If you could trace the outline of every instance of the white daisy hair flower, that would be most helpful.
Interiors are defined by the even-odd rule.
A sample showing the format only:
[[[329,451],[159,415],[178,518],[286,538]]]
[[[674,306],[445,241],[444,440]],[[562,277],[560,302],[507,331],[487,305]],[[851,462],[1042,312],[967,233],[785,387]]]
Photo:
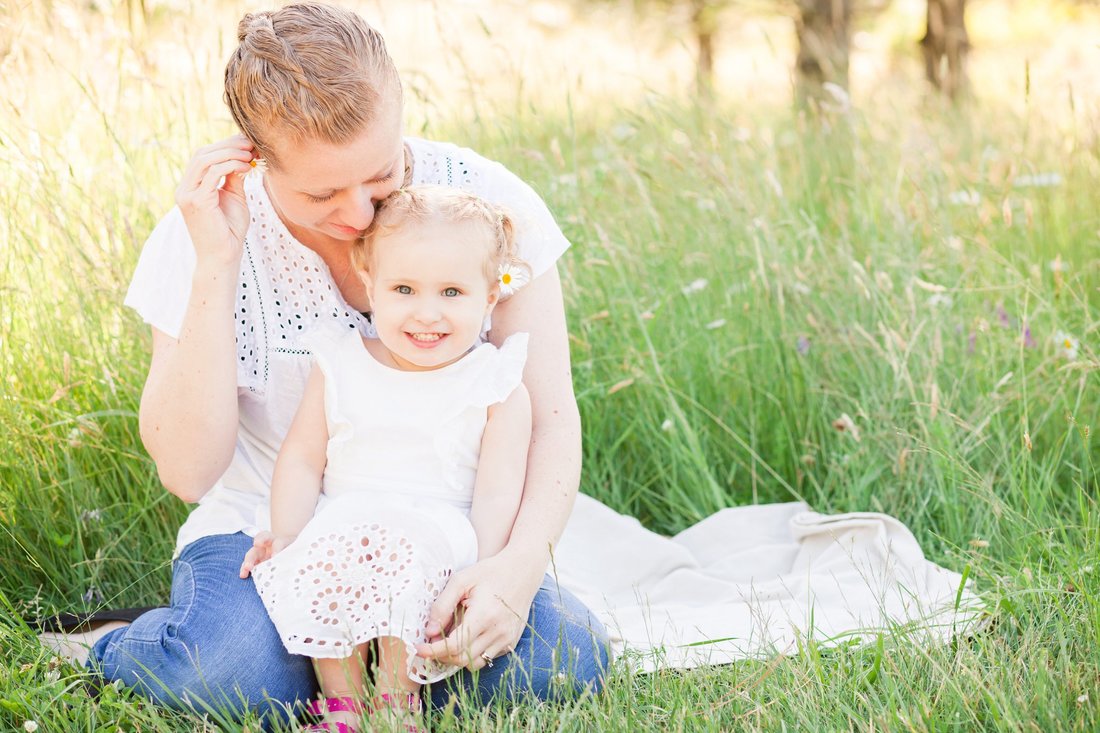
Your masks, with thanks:
[[[501,296],[506,297],[511,296],[514,292],[528,283],[531,275],[524,268],[512,263],[505,263],[498,266],[498,282],[500,289]]]

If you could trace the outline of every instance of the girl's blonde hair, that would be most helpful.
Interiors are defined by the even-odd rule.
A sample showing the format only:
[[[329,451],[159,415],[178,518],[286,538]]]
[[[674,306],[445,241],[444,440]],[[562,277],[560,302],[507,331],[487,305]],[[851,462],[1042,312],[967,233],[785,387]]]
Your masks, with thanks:
[[[485,275],[491,283],[498,282],[500,267],[517,267],[530,274],[530,266],[519,257],[515,237],[515,227],[512,218],[500,208],[470,193],[457,189],[432,185],[418,185],[398,189],[381,201],[377,206],[373,220],[362,237],[355,242],[352,252],[353,266],[360,271],[369,271],[378,240],[395,230],[409,225],[438,221],[450,224],[473,224],[484,228],[486,235],[486,252]]]
[[[256,145],[257,153],[277,168],[278,162],[273,155],[273,139],[313,140],[340,145],[357,138],[392,98],[401,99],[400,79],[381,35],[354,12],[326,4],[309,2],[289,5],[278,10],[245,14],[238,26],[238,44],[225,70],[225,100],[240,130]]]

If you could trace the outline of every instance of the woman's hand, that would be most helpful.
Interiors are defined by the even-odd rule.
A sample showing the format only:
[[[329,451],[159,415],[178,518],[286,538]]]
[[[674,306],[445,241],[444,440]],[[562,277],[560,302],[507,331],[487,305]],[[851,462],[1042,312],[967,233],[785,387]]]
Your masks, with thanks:
[[[445,633],[445,637],[431,643],[418,645],[416,655],[476,671],[487,665],[487,661],[511,652],[519,640],[527,622],[531,604],[544,576],[544,569],[524,558],[510,554],[507,550],[453,574],[431,609],[427,631],[429,638],[436,638]],[[452,622],[461,604],[461,620],[452,627]]]
[[[198,150],[187,165],[176,191],[175,200],[182,213],[195,249],[198,269],[211,268],[218,271],[238,268],[249,221],[249,216],[244,193],[244,176],[251,170],[254,151],[252,142],[239,134]]]
[[[269,531],[262,531],[255,535],[253,547],[247,552],[240,569],[239,577],[243,579],[248,577],[256,566],[270,559],[288,546],[296,538],[292,537],[277,536]]]

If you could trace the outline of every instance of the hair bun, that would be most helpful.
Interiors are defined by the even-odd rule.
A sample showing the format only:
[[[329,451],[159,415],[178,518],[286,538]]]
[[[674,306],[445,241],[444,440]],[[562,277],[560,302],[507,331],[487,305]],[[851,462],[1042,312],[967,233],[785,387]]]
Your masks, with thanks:
[[[274,34],[271,11],[263,11],[256,13],[246,13],[239,22],[237,38],[239,42],[244,42],[250,34],[259,32],[268,31]]]

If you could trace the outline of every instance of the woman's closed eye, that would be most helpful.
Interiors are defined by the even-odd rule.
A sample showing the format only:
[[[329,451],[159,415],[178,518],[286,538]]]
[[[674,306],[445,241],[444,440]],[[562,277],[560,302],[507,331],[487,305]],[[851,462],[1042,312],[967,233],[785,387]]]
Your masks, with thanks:
[[[321,195],[304,194],[306,198],[310,201],[314,203],[322,203],[331,200],[335,196],[335,192]]]

